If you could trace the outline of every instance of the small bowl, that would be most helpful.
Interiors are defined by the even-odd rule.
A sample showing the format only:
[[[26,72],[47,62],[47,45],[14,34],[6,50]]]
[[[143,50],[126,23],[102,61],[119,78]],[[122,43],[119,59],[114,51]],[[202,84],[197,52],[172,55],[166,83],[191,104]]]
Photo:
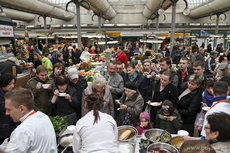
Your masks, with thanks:
[[[76,126],[75,125],[71,125],[67,127],[67,129],[69,132],[73,132],[74,131]]]
[[[67,94],[65,93],[59,93],[59,95],[57,96],[63,97]]]
[[[190,134],[185,130],[179,130],[177,133],[178,135],[183,136],[188,136]]]
[[[42,84],[42,87],[45,89],[49,89],[47,88],[51,85],[49,84]]]
[[[123,126],[119,126],[118,129],[118,139],[119,137],[123,132],[127,130],[131,130],[131,134],[124,140],[118,140],[121,141],[125,141],[123,142],[130,141],[131,141],[136,138],[137,134],[137,129],[136,128],[132,126],[125,125]]]
[[[147,78],[151,78],[153,76],[151,75],[146,75]]]

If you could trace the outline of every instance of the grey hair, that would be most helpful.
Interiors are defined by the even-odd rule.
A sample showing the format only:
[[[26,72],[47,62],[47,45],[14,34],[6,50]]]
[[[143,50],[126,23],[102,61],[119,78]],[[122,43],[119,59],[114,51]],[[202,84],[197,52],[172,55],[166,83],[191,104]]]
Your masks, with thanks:
[[[94,76],[93,82],[92,83],[92,87],[95,87],[102,86],[106,85],[106,81],[104,77],[99,73],[96,73]]]

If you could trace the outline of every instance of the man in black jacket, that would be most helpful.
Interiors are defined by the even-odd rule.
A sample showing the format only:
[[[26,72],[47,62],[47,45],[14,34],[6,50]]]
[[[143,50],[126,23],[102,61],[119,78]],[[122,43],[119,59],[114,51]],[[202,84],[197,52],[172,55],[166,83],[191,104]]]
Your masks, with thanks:
[[[0,74],[7,73],[12,74],[12,67],[15,66],[16,66],[16,70],[16,74],[21,74],[22,72],[22,68],[21,68],[17,65],[16,65],[15,60],[16,62],[16,58],[14,57],[10,57],[5,61],[0,63]]]
[[[81,106],[82,98],[82,94],[84,90],[87,86],[87,82],[85,78],[81,76],[79,76],[78,71],[77,69],[73,67],[74,68],[70,68],[68,71],[68,76],[69,82],[68,84],[72,87],[76,89],[76,93],[74,94],[77,94],[78,101],[80,102],[80,106],[79,104],[80,107],[76,110],[78,119],[82,118],[81,117]]]

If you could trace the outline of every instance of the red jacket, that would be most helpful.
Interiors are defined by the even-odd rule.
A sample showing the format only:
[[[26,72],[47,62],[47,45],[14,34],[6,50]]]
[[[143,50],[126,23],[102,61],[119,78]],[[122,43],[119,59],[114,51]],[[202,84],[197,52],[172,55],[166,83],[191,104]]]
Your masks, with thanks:
[[[116,61],[119,62],[124,63],[126,65],[128,61],[127,55],[122,51],[122,52],[117,53],[116,56]]]

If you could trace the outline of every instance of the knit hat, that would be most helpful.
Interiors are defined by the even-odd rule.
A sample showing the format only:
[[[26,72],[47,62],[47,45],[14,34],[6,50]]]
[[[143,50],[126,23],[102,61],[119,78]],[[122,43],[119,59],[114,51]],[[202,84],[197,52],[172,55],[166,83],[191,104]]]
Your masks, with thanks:
[[[150,116],[148,112],[144,112],[140,113],[139,117],[140,121],[143,119],[145,119],[149,121],[150,121]]]
[[[14,80],[16,81],[15,77],[11,74],[7,73],[3,74],[0,76],[0,85],[1,89],[3,87],[5,87],[10,84],[11,81]]]
[[[137,89],[136,84],[132,82],[128,82],[125,84],[125,88],[132,89],[130,90],[135,90],[136,92]]]
[[[72,79],[79,78],[78,71],[76,68],[70,68],[68,71],[68,76]]]
[[[171,101],[167,100],[165,100],[162,104],[162,109],[161,107],[162,111],[172,113],[174,111],[174,107]]]

